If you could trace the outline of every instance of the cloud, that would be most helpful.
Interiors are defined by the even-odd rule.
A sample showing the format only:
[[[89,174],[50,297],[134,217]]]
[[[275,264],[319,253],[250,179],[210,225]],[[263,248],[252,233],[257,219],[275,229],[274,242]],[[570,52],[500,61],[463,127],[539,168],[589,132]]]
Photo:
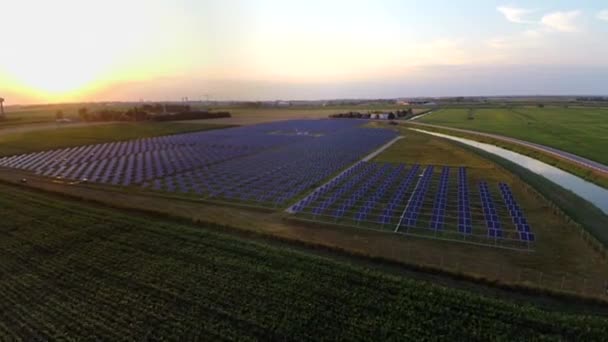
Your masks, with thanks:
[[[503,14],[508,21],[521,24],[524,23],[529,23],[531,21],[525,20],[525,16],[534,11],[532,10],[505,6],[501,6],[496,9]]]
[[[544,30],[540,29],[531,29],[523,32],[522,35],[527,38],[535,39],[536,38],[540,38],[546,33]]]
[[[515,34],[507,36],[502,36],[494,37],[490,39],[485,42],[488,47],[498,50],[509,51],[528,48],[536,46],[540,43],[546,32],[542,29],[529,29],[522,32]]]
[[[598,13],[597,18],[601,20],[608,21],[608,9],[604,10],[603,10]]]
[[[580,16],[582,12],[578,10],[573,11],[563,12],[555,12],[547,14],[542,17],[541,22],[545,27],[550,29],[554,31],[563,32],[578,32],[582,30],[578,25],[577,20]]]

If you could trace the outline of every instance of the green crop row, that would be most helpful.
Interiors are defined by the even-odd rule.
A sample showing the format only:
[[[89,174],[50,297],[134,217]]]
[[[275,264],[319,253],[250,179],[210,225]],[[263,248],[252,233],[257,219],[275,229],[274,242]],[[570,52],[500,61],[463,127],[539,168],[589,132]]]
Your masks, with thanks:
[[[608,335],[608,323],[599,317],[543,311],[536,307],[487,298],[474,293],[437,286],[275,246],[245,240],[200,227],[85,205],[11,187],[0,185],[0,261],[0,340],[70,340],[93,339],[116,340],[152,339],[184,340],[189,339],[309,340],[336,339],[348,340],[363,339],[426,339],[439,336],[449,340],[519,340],[531,338],[599,340]]]

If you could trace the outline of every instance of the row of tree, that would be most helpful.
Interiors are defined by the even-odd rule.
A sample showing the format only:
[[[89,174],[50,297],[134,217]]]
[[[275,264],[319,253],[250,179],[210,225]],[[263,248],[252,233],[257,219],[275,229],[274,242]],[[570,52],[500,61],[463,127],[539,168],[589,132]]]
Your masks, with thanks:
[[[187,120],[209,119],[218,118],[224,118],[231,117],[230,112],[191,111],[189,107],[186,111],[166,114],[158,114],[159,112],[155,110],[151,112],[145,107],[135,107],[125,110],[121,110],[103,109],[95,111],[90,111],[86,106],[77,110],[79,120],[85,122],[114,121],[164,121]],[[56,120],[64,120],[65,116],[63,111],[60,110],[56,112]],[[163,108],[162,113],[165,113]]]
[[[366,113],[354,112],[350,112],[335,114],[330,115],[330,118],[352,118],[369,119],[375,114],[388,114],[388,119],[405,118],[413,116],[413,110],[410,108],[406,110],[400,110],[388,112],[370,112]]]

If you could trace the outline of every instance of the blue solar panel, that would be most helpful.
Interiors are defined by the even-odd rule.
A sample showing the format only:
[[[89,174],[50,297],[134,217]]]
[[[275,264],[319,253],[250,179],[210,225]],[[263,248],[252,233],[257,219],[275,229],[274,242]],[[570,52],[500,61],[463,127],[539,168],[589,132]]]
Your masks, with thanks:
[[[510,188],[507,184],[503,183],[499,183],[499,187],[504,201],[507,206],[509,213],[516,228],[520,233],[520,239],[526,241],[534,241],[535,237],[530,231],[531,231],[530,227],[521,209],[513,197],[512,192]]]

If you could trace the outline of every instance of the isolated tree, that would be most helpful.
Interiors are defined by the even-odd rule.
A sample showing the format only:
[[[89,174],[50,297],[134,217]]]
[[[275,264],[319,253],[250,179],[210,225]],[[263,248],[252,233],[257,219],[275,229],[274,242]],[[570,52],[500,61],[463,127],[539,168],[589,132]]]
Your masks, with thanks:
[[[58,110],[56,113],[56,119],[58,120],[62,120],[64,118],[64,114],[62,110]]]
[[[544,108],[544,104],[538,104],[538,108]]]
[[[88,121],[89,120],[88,109],[85,107],[81,107],[83,108],[78,109],[78,114],[80,119],[84,121]]]
[[[471,108],[468,112],[467,117],[468,120],[474,120],[474,118],[475,110]]]

